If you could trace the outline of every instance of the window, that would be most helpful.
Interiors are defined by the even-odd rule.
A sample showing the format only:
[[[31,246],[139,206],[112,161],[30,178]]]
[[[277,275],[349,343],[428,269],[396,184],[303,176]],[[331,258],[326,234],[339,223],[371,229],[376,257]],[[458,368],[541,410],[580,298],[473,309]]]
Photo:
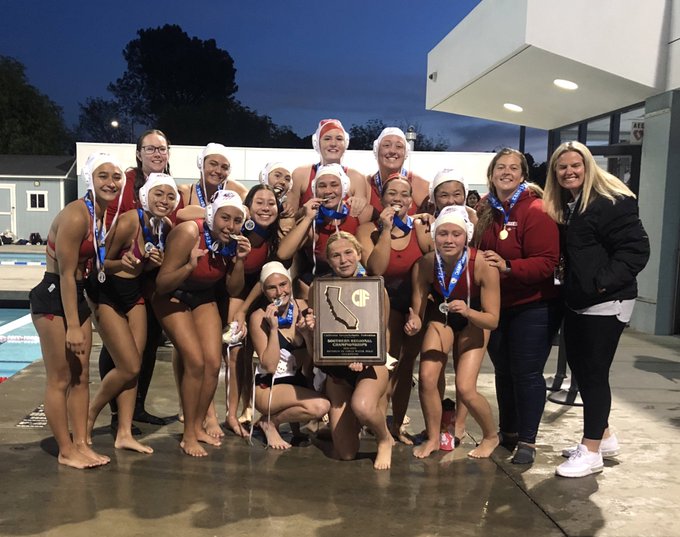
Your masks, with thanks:
[[[47,191],[27,191],[27,211],[48,211],[47,196]]]

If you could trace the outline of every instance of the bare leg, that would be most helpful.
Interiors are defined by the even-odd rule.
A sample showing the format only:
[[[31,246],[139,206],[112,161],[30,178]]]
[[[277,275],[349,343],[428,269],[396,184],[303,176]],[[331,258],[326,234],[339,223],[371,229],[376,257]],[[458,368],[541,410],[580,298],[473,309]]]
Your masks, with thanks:
[[[184,373],[184,366],[181,358],[176,348],[173,348],[172,355],[172,360],[173,370],[178,397],[179,406],[178,417],[178,422],[184,423],[184,414],[182,404],[181,389],[182,381]]]
[[[337,382],[329,377],[326,382],[326,393],[330,400],[331,404],[329,411],[329,423],[333,444],[333,456],[338,459],[347,461],[355,459],[359,446],[359,434],[361,427],[350,406],[352,391],[351,386],[345,382]]]
[[[182,361],[184,372],[181,376],[180,391],[183,411],[185,416],[183,437],[180,446],[187,455],[198,457],[207,456],[207,452],[199,443],[196,432],[202,425],[204,413],[199,418],[198,402],[204,375],[204,366],[202,353],[200,347],[196,343],[198,338],[195,323],[190,309],[180,302],[164,297],[156,297],[153,305],[160,323],[175,347]]]
[[[244,437],[248,436],[248,432],[239,421],[238,416],[238,410],[240,395],[238,377],[238,363],[244,353],[243,346],[229,348],[225,355],[225,361],[227,365],[227,378],[226,387],[227,409],[227,414],[225,422],[226,426],[234,432],[237,436]]]
[[[476,386],[479,372],[488,340],[488,332],[470,324],[458,334],[456,344],[460,358],[456,371],[456,390],[474,418],[482,429],[483,439],[477,447],[468,453],[468,456],[475,458],[488,458],[498,445],[499,441],[492,416],[490,405],[484,396],[479,393]]]
[[[422,344],[422,335],[410,337],[403,334],[404,317],[391,309],[390,316],[391,354],[396,353],[400,361],[390,379],[391,386],[393,419],[390,432],[397,440],[407,445],[413,445],[412,441],[402,427],[410,398],[415,360]],[[396,322],[392,322],[395,316]]]
[[[196,430],[198,440],[214,446],[221,446],[220,437],[215,438],[209,434],[203,426],[203,422],[213,401],[217,387],[222,354],[222,343],[221,339],[222,329],[222,322],[216,304],[212,302],[199,306],[191,311],[197,331],[197,335],[204,361],[203,378],[198,403],[198,416],[202,417],[201,421]]]
[[[41,347],[47,378],[45,394],[45,412],[48,423],[57,443],[59,451],[58,462],[63,465],[81,469],[97,466],[104,464],[101,460],[87,455],[80,451],[72,441],[69,430],[68,418],[67,397],[73,376],[79,377],[82,366],[82,360],[66,349],[64,321],[63,317],[54,317],[50,320],[45,315],[32,315],[33,322],[40,337]]]
[[[320,418],[327,413],[330,407],[330,402],[314,391],[303,387],[282,384],[278,385],[274,384],[271,406],[269,408],[269,400],[270,388],[264,389],[260,387],[256,387],[255,407],[262,415],[259,424],[266,436],[268,446],[277,449],[287,449],[292,446],[283,440],[278,432],[278,428],[282,423],[303,422]]]
[[[391,465],[391,457],[394,441],[387,427],[384,411],[382,410],[380,402],[386,392],[388,384],[388,370],[383,366],[374,366],[373,369],[376,375],[376,379],[367,377],[360,378],[352,395],[351,408],[360,424],[366,425],[374,432],[377,442],[377,453],[374,465],[375,470],[389,469]]]
[[[448,353],[453,343],[453,334],[450,328],[439,322],[432,322],[428,324],[424,338],[420,363],[419,386],[419,395],[426,426],[427,440],[413,450],[413,455],[418,458],[426,458],[432,453],[439,450],[442,408],[439,387],[439,379],[448,357]]]

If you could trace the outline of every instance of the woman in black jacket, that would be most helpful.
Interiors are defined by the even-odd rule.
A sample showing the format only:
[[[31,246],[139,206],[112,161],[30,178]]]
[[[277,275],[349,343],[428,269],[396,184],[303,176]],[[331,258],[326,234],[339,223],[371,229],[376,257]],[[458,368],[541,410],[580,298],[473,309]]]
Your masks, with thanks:
[[[564,277],[566,308],[564,331],[567,359],[573,373],[577,377],[584,406],[584,433],[581,443],[574,448],[562,451],[570,459],[556,468],[556,474],[565,477],[582,477],[603,470],[602,458],[617,455],[619,450],[616,436],[610,433],[608,421],[611,404],[609,372],[621,333],[630,319],[637,294],[636,276],[646,265],[649,255],[649,240],[639,218],[635,194],[621,181],[598,166],[588,148],[579,142],[568,142],[559,146],[551,157],[544,198],[545,211],[562,227],[563,247],[566,263]]]

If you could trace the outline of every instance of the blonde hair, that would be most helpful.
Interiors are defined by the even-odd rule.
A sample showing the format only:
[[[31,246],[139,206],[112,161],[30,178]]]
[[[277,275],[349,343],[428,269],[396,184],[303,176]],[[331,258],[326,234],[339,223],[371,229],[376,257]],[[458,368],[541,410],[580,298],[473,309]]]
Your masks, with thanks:
[[[345,231],[339,231],[330,236],[327,242],[326,249],[326,257],[328,258],[330,248],[336,241],[341,240],[346,240],[350,242],[360,258],[362,253],[362,249],[361,245],[358,241],[355,236]]]
[[[561,144],[553,153],[550,159],[544,197],[544,209],[549,216],[558,223],[565,223],[565,210],[568,202],[571,198],[571,194],[564,188],[559,185],[556,174],[557,160],[567,152],[576,152],[581,156],[584,164],[584,179],[581,192],[581,199],[579,213],[583,213],[594,200],[601,196],[615,202],[617,197],[636,197],[634,193],[619,179],[599,166],[588,148],[582,143],[574,141]]]
[[[515,149],[506,147],[497,152],[491,161],[487,169],[487,186],[490,193],[497,197],[496,189],[492,181],[494,168],[501,157],[511,155],[519,159],[522,172],[523,182],[527,183],[527,190],[531,190],[537,197],[543,198],[543,191],[540,186],[528,181],[529,177],[529,168],[528,163],[523,153]],[[485,196],[478,204],[476,209],[478,218],[475,228],[473,238],[471,243],[475,246],[479,246],[482,237],[486,230],[492,225],[494,218],[494,210],[488,200],[488,196]]]

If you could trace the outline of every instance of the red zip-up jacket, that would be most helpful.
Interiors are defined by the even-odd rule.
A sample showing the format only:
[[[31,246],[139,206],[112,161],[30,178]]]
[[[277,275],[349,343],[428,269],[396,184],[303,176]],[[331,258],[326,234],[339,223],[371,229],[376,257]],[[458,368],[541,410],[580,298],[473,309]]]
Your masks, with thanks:
[[[493,250],[503,258],[511,262],[511,272],[501,274],[501,309],[556,298],[560,293],[559,287],[554,285],[554,270],[558,263],[560,254],[559,233],[556,223],[543,211],[542,200],[532,191],[528,189],[521,194],[511,211],[507,227],[508,237],[502,241],[498,235],[503,228],[504,216],[495,208],[493,224],[484,232],[479,246],[479,250]],[[509,204],[509,200],[502,204],[507,213]]]

